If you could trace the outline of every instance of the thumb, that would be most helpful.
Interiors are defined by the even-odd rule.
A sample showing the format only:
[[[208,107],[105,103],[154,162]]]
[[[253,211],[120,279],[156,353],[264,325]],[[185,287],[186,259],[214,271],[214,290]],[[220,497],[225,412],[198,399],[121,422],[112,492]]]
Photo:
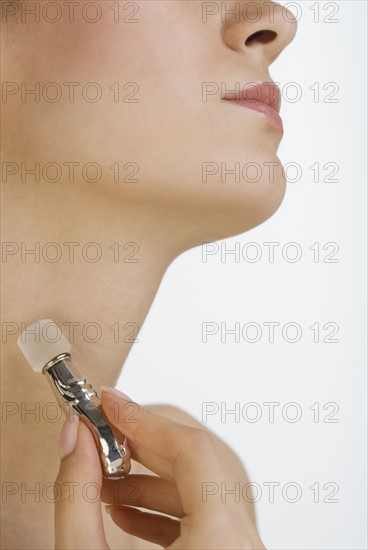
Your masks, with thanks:
[[[97,549],[108,549],[103,528],[101,504],[102,473],[98,454],[93,437],[88,428],[76,415],[72,415],[66,419],[60,435],[59,450],[61,460],[60,469],[54,487],[55,513],[55,549],[72,550],[92,548]]]

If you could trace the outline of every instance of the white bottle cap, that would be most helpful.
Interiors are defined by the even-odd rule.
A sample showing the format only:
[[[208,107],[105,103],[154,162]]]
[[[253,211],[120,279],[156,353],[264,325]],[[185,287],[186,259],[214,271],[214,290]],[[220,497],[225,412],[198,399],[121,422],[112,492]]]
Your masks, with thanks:
[[[71,343],[63,336],[61,329],[51,320],[45,319],[36,322],[26,328],[17,339],[17,344],[27,360],[31,367],[36,372],[42,372],[43,367],[51,360],[55,357],[63,353],[71,353]]]

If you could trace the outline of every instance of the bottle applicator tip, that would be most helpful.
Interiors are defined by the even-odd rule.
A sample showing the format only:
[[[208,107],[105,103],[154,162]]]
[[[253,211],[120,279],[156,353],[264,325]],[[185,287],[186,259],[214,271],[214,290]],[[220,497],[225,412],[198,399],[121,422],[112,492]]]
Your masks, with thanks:
[[[63,353],[70,353],[72,346],[64,336],[62,332],[55,322],[49,319],[43,319],[28,326],[20,335],[17,340],[18,346],[27,360],[34,372],[42,372],[43,367],[53,358]]]

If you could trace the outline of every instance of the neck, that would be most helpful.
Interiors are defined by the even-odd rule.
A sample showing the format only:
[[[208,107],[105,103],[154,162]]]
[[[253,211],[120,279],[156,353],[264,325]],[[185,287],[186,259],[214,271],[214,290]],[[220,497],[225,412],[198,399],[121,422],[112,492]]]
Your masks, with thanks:
[[[14,219],[4,219],[3,233],[12,237],[4,245],[2,265],[4,275],[3,300],[7,357],[19,363],[24,361],[16,345],[16,339],[25,326],[39,319],[48,318],[56,322],[73,345],[72,355],[95,386],[114,384],[148,312],[166,269],[173,259],[192,244],[190,235],[184,236],[178,226],[178,216],[170,216],[170,212],[147,205],[126,204],[101,194],[97,196],[89,190],[74,188],[70,195],[56,185],[46,189],[39,183],[33,187],[15,186],[4,193],[4,209],[14,213]]]

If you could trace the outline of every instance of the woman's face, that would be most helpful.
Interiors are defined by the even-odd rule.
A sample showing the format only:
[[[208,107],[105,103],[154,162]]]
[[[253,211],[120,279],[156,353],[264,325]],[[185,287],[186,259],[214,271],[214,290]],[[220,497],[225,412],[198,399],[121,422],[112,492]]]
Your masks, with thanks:
[[[105,2],[88,2],[89,8],[82,10],[81,3],[58,2],[59,10],[55,9],[55,2],[40,2],[39,22],[25,11],[27,2],[20,2],[17,23],[12,29],[17,35],[8,58],[7,80],[17,82],[20,89],[8,95],[7,104],[19,112],[23,131],[16,126],[7,130],[13,138],[15,155],[30,162],[56,162],[72,182],[80,179],[105,193],[117,193],[126,199],[166,203],[179,210],[191,209],[205,216],[218,211],[239,232],[256,225],[271,215],[278,207],[284,194],[285,180],[276,153],[282,134],[280,126],[264,113],[221,98],[235,90],[239,93],[250,86],[271,81],[268,69],[270,64],[295,35],[296,23],[290,12],[271,2],[202,2],[198,0],[156,0]],[[21,82],[29,89],[36,87],[39,103],[32,94],[26,94]],[[100,166],[100,180],[94,183],[88,180],[98,176]],[[88,163],[97,163],[86,170],[81,170]],[[54,175],[50,167],[49,178]]]

